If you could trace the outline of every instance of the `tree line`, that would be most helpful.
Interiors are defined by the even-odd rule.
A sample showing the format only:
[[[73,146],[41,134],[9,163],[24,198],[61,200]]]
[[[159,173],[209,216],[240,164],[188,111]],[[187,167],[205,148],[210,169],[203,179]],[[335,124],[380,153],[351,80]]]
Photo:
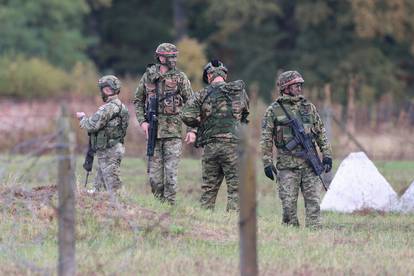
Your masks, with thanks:
[[[276,75],[282,70],[295,69],[304,74],[306,87],[320,91],[327,82],[331,85],[335,101],[346,105],[348,88],[351,84],[357,91],[356,99],[367,105],[375,104],[383,95],[391,95],[396,104],[403,104],[414,100],[414,16],[414,3],[409,0],[254,0],[211,0],[207,1],[195,0],[127,0],[1,0],[0,5],[0,64],[4,59],[0,73],[0,91],[2,80],[9,70],[14,57],[41,58],[60,70],[72,71],[75,65],[81,63],[92,64],[102,73],[113,73],[118,75],[136,77],[144,71],[147,64],[154,62],[153,55],[156,46],[162,42],[173,42],[181,45],[181,55],[185,61],[183,65],[194,80],[201,76],[202,64],[209,58],[218,57],[227,65],[232,79],[239,78],[257,86],[261,97],[269,99],[274,89]],[[185,53],[195,48],[199,49],[190,55]],[[196,65],[185,66],[194,61]]]

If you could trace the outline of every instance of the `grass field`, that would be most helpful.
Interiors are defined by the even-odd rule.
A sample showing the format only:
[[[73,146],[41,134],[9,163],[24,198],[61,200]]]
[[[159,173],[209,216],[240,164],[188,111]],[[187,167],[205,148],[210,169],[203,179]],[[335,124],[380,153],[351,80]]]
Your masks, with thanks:
[[[226,189],[224,185],[220,191],[215,212],[200,209],[197,202],[200,194],[201,168],[199,160],[186,159],[181,162],[179,174],[178,206],[170,207],[154,200],[146,181],[146,165],[143,159],[129,159],[123,161],[122,169],[124,184],[119,201],[115,202],[106,194],[88,195],[83,189],[84,173],[81,169],[81,159],[77,165],[78,186],[80,190],[77,200],[77,262],[79,275],[235,275],[239,274],[238,227],[238,214],[225,212]],[[258,250],[259,270],[261,275],[345,275],[356,274],[405,275],[414,274],[414,215],[388,214],[369,212],[350,215],[323,212],[323,229],[316,231],[281,226],[281,206],[276,194],[276,184],[264,178],[258,162]],[[19,173],[20,165],[10,164],[3,171],[0,192],[0,275],[18,274],[55,274],[57,259],[57,219],[53,208],[57,203],[55,183],[55,162],[50,158],[41,158],[39,163],[26,168],[25,173]],[[414,179],[414,162],[376,162],[377,166],[397,192],[402,192]],[[301,222],[303,222],[303,200],[299,204]],[[30,189],[38,186],[47,186],[42,188]]]

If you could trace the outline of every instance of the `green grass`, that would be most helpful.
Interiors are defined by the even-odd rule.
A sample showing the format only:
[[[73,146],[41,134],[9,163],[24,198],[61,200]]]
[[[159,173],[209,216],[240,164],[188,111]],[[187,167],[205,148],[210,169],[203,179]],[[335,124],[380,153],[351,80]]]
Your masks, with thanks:
[[[124,185],[120,198],[120,205],[112,209],[101,207],[109,202],[108,197],[102,196],[93,197],[82,194],[78,200],[76,232],[77,240],[76,256],[79,274],[87,275],[237,275],[239,258],[238,241],[238,214],[225,212],[226,198],[225,183],[220,191],[215,212],[200,209],[198,201],[200,195],[201,169],[200,160],[182,159],[179,171],[179,188],[176,207],[171,207],[154,200],[146,180],[146,163],[141,159],[127,159],[123,160],[122,171]],[[341,274],[357,274],[406,275],[414,273],[414,215],[370,213],[357,215],[330,213],[323,213],[323,229],[316,231],[300,228],[285,227],[281,225],[281,207],[276,191],[276,184],[264,178],[258,163],[257,183],[258,187],[258,250],[259,270],[262,275],[296,274],[300,275]],[[43,163],[24,172],[24,177],[16,178],[20,166],[10,163],[3,175],[0,206],[0,274],[40,274],[45,272],[55,274],[57,258],[57,222],[51,206],[41,200],[25,200],[6,192],[9,188],[30,187],[53,184],[56,180],[55,162],[51,156],[40,159]],[[379,170],[397,191],[404,190],[414,179],[414,162],[375,162]],[[79,188],[83,188],[84,174],[81,168],[82,160],[77,161],[77,180]],[[299,200],[299,215],[302,223],[304,218],[303,201]],[[51,203],[56,206],[56,196]]]

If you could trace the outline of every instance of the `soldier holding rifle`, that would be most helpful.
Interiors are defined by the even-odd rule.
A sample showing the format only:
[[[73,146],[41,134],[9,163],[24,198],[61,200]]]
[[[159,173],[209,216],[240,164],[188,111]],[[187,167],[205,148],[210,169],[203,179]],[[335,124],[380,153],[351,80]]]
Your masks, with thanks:
[[[332,169],[332,152],[323,123],[314,105],[301,95],[302,87],[304,81],[301,75],[296,71],[286,71],[279,75],[277,82],[281,96],[267,108],[262,123],[261,140],[260,142],[265,175],[273,181],[276,174],[279,191],[279,196],[282,202],[283,212],[282,222],[287,225],[299,226],[297,214],[297,203],[299,188],[304,196],[306,212],[305,227],[314,228],[319,228],[321,224],[320,219],[320,200],[321,180],[320,175],[323,171],[328,172]],[[273,156],[272,151],[273,143],[277,150],[276,168],[273,164]],[[317,144],[324,157],[321,161],[314,145]]]
[[[152,64],[148,65],[146,71],[140,80],[135,93],[134,101],[137,120],[147,139],[148,172],[150,185],[154,196],[163,202],[165,201],[171,204],[175,204],[177,185],[177,176],[178,166],[182,150],[182,143],[181,139],[182,131],[182,122],[179,116],[182,106],[192,95],[192,91],[190,82],[186,75],[176,67],[178,52],[177,47],[170,43],[162,43],[157,48],[155,52],[156,64]],[[196,137],[194,129],[188,127],[185,139],[186,143],[193,143]]]
[[[98,80],[98,84],[104,104],[90,117],[86,116],[84,112],[77,112],[76,115],[80,122],[80,127],[86,130],[89,136],[89,149],[85,160],[84,167],[88,174],[92,169],[93,158],[95,153],[98,161],[97,174],[95,180],[95,191],[103,190],[116,191],[121,187],[122,183],[120,179],[120,164],[125,151],[124,143],[124,139],[128,125],[129,117],[128,109],[121,102],[117,95],[120,93],[121,85],[119,79],[112,75],[107,75]]]

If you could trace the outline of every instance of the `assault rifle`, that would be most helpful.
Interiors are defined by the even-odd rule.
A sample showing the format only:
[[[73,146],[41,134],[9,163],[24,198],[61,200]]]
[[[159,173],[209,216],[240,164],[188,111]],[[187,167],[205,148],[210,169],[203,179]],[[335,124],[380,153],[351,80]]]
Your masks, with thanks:
[[[150,171],[150,166],[151,160],[154,154],[154,151],[156,143],[158,124],[158,106],[159,100],[158,98],[160,86],[160,80],[156,80],[156,91],[155,96],[151,96],[149,99],[146,112],[146,118],[149,125],[148,129],[147,152],[148,161],[147,166],[147,173],[151,172]]]
[[[325,168],[319,158],[315,145],[312,140],[312,133],[305,133],[304,127],[302,123],[296,118],[292,118],[285,108],[280,99],[278,102],[288,119],[287,123],[291,128],[293,132],[293,138],[284,147],[289,151],[291,151],[299,145],[301,145],[303,149],[302,151],[294,154],[294,156],[300,157],[305,159],[311,167],[316,175],[318,176],[322,183],[325,190],[327,192],[327,187],[322,178],[321,175]]]
[[[87,134],[89,135],[89,142],[88,149],[86,154],[84,164],[83,162],[83,167],[86,171],[87,172],[84,186],[86,188],[88,180],[89,175],[92,170],[94,158],[95,151],[92,148],[91,134]]]

